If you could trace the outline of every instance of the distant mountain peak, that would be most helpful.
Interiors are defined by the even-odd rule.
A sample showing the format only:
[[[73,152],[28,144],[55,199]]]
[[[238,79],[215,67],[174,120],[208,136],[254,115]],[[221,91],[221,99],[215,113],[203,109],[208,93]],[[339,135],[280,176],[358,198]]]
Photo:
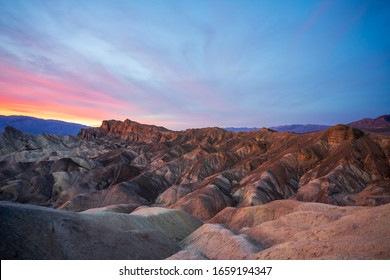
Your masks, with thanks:
[[[237,132],[247,132],[259,130],[259,128],[255,127],[224,127],[223,129],[228,131]]]
[[[268,129],[275,132],[287,132],[300,133],[298,134],[305,133],[319,131],[321,131],[326,129],[330,126],[325,125],[311,124],[293,124],[291,125],[285,125],[269,127]],[[245,127],[226,127],[225,130],[236,132],[246,132],[259,130],[262,128],[252,127],[251,128]]]
[[[23,134],[23,132],[11,126],[6,126],[4,129],[4,133],[7,135],[11,136],[13,138],[18,138],[22,136]]]
[[[270,127],[272,129],[279,132],[292,132],[301,134],[303,133],[307,133],[321,131],[326,129],[330,127],[331,126],[326,125],[312,124],[293,124],[291,125],[285,125]]]
[[[353,127],[368,131],[386,135],[390,135],[390,114],[385,114],[387,115],[382,115],[376,118],[366,118],[347,124]],[[287,125],[273,126],[268,128],[278,132],[291,132],[300,134],[304,133],[308,133],[326,130],[330,127],[329,125],[313,124],[291,124]],[[246,132],[259,130],[261,128],[255,127],[226,127],[225,130],[236,132]]]
[[[376,118],[365,118],[361,120],[350,123],[349,125],[353,127],[372,132],[377,133],[388,135],[390,135],[390,115],[383,115]]]

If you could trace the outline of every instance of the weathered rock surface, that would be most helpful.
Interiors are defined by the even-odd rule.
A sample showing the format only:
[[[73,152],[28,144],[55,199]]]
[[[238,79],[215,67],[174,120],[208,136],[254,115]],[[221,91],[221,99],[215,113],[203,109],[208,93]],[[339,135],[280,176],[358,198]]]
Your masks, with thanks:
[[[152,125],[141,124],[137,122],[126,119],[124,122],[114,120],[104,121],[103,122],[100,128],[88,128],[80,130],[79,135],[82,138],[90,140],[99,138],[104,137],[120,138],[120,139],[138,142],[151,143],[168,140],[175,136],[176,133],[165,128]]]
[[[186,257],[185,252],[189,259],[201,259],[205,258],[210,259],[247,259],[251,257],[251,255],[261,250],[261,246],[255,244],[249,240],[248,236],[241,234],[234,234],[233,232],[221,225],[213,224],[205,224],[184,240],[180,245],[184,248],[184,253],[180,252],[170,257],[170,259],[177,259]],[[193,252],[190,254],[187,252]]]
[[[316,203],[308,203],[289,200],[275,201],[264,205],[240,208],[226,208],[211,220],[209,224],[205,224],[181,242],[182,250],[169,258],[172,259],[312,259],[390,259],[390,242],[387,237],[390,233],[390,222],[388,218],[390,211],[390,204],[374,207],[342,207]]]
[[[7,202],[0,202],[0,254],[2,259],[162,259],[170,256],[179,250],[177,243],[183,239],[200,226],[202,223],[187,213],[176,210],[154,208],[140,209],[132,214],[122,214],[102,212],[93,214],[77,213],[29,205],[18,204]]]
[[[292,133],[280,133],[267,129],[248,132],[236,133],[217,128],[190,129],[182,131],[172,131],[159,127],[128,121],[104,121],[101,127],[81,131],[78,137],[62,137],[54,135],[29,135],[8,127],[0,137],[0,199],[84,213],[59,212],[77,221],[87,219],[85,225],[94,229],[101,223],[109,224],[108,216],[114,228],[130,219],[133,226],[127,230],[150,231],[150,246],[156,246],[158,254],[96,255],[96,258],[227,258],[386,258],[387,243],[381,247],[377,244],[381,238],[376,234],[387,232],[387,225],[382,216],[389,208],[382,205],[390,203],[390,137],[367,132],[345,125],[337,125],[324,131],[300,135]],[[339,253],[334,242],[327,254],[318,249],[297,251],[291,247],[294,242],[303,246],[315,246],[304,242],[322,243],[311,237],[309,230],[325,227],[337,231],[342,225],[337,223],[342,217],[347,225],[355,220],[373,230],[372,235],[360,228],[355,233],[361,235],[372,248],[356,246],[356,252],[341,244]],[[184,211],[206,223],[182,241],[180,253],[177,243],[201,224],[184,215]],[[44,254],[57,258],[58,250],[25,255],[26,258],[43,258]],[[161,247],[159,235],[169,240],[175,247]],[[81,252],[74,255],[67,251],[60,258],[85,258]],[[361,210],[368,217],[374,217],[367,224],[358,217]],[[352,243],[360,239],[346,228]],[[276,248],[286,248],[287,254],[282,256]],[[53,236],[49,235],[45,241],[54,245]],[[221,244],[221,240],[236,249],[230,250]],[[376,212],[382,225],[376,224]],[[111,229],[110,234],[114,234],[117,229]],[[5,243],[17,240],[5,239]],[[33,231],[35,235],[44,233]]]
[[[206,222],[226,207],[235,206],[241,207],[259,205],[275,200],[288,198],[309,202],[319,202],[337,205],[378,205],[389,202],[390,192],[388,185],[390,178],[390,137],[371,135],[345,125],[338,125],[321,132],[299,135],[291,133],[279,133],[266,129],[244,133],[235,133],[216,128],[192,129],[175,132],[159,127],[141,124],[128,120],[124,122],[114,121],[104,121],[101,127],[82,130],[78,138],[43,135],[27,135],[9,127],[0,138],[1,157],[0,166],[0,199],[35,204],[40,204],[67,210],[80,211],[120,204],[137,206],[154,205],[183,210]]]
[[[254,255],[253,259],[390,259],[390,242],[387,237],[390,232],[390,223],[388,217],[390,210],[390,204],[366,209],[354,208],[351,214],[347,214],[341,215],[331,208],[323,211],[311,213],[299,212],[288,215],[282,219],[270,223],[266,225],[262,229],[256,228],[251,232],[244,231],[250,236],[261,238],[261,233],[266,236],[273,235],[265,232],[269,229],[274,232],[275,239],[271,236],[268,242],[275,245]]]

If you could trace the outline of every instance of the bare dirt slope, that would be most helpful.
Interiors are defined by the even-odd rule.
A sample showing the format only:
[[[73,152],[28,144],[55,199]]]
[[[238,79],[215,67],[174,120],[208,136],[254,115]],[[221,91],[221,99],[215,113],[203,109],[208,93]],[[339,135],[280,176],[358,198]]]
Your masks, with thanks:
[[[124,214],[101,212],[90,214],[69,212],[31,205],[26,205],[7,202],[0,202],[0,254],[2,259],[165,259],[180,249],[178,243],[203,223],[183,211],[157,208],[137,210],[130,215]]]
[[[288,200],[276,201],[260,206],[240,208],[227,208],[221,212],[208,223],[203,225],[181,242],[182,250],[169,258],[172,259],[312,259],[390,259],[390,242],[388,238],[390,231],[390,221],[388,217],[390,210],[390,204],[376,207],[343,207],[314,203],[307,203]]]

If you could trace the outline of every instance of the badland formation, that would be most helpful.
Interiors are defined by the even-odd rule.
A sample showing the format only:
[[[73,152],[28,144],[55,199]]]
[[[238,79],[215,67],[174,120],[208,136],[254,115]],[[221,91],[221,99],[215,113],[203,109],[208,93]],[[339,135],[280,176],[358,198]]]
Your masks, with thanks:
[[[390,259],[390,136],[387,136],[389,117],[383,116],[381,125],[367,119],[347,125],[336,125],[321,131],[302,134],[275,131],[265,128],[248,132],[232,132],[215,127],[172,131],[162,127],[141,124],[133,121],[103,121],[101,127],[82,129],[77,136],[61,136],[49,134],[31,135],[8,126],[0,137],[0,253],[2,259],[329,259]]]

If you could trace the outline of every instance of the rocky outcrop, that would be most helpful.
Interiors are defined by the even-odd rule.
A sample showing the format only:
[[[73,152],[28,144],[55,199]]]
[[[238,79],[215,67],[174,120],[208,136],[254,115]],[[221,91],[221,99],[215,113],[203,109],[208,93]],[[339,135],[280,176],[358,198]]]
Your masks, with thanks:
[[[390,243],[386,237],[390,232],[390,224],[387,218],[390,210],[390,204],[376,207],[362,209],[358,207],[349,210],[334,208],[325,205],[324,209],[319,211],[315,209],[309,211],[295,212],[285,216],[278,220],[270,222],[262,227],[258,227],[244,232],[251,237],[256,237],[264,242],[265,240],[271,247],[253,255],[253,259],[390,259]]]
[[[364,134],[363,132],[357,129],[352,128],[345,125],[336,125],[336,126],[329,128],[326,132],[327,142],[332,145],[335,144],[339,144],[346,141],[355,140],[363,136]]]
[[[240,208],[227,208],[222,211],[209,222],[196,230],[181,243],[182,250],[169,258],[172,259],[300,259],[390,259],[390,243],[387,237],[390,232],[390,223],[387,217],[390,212],[390,204],[376,207],[339,207],[331,205],[284,200],[273,202],[259,206]]]
[[[345,125],[339,125],[320,132],[301,135],[290,133],[279,133],[266,129],[244,133],[235,133],[218,128],[191,129],[174,132],[155,126],[143,125],[128,120],[124,122],[106,121],[97,129],[98,137],[92,136],[94,129],[85,130],[80,133],[82,139],[42,135],[33,136],[8,129],[0,138],[0,145],[4,146],[0,174],[0,199],[43,205],[74,211],[83,211],[93,208],[102,208],[120,204],[133,206],[153,205],[186,211],[205,222],[225,208],[233,206],[241,207],[261,205],[271,201],[288,198],[301,201],[316,202],[338,205],[379,205],[388,202],[390,194],[388,188],[384,187],[390,178],[390,141],[388,137],[368,134]],[[26,147],[37,147],[33,151]]]
[[[51,134],[42,134],[36,135],[23,133],[15,128],[7,126],[0,136],[0,161],[23,162],[27,162],[52,161],[59,160],[63,158],[78,158],[89,159],[96,156],[113,149],[119,148],[118,144],[108,143],[104,141],[96,141],[92,142],[80,141],[79,138],[71,136],[62,136]]]
[[[152,125],[141,124],[137,122],[126,119],[124,122],[115,120],[103,121],[101,127],[97,128],[93,128],[81,129],[78,135],[80,138],[89,140],[98,139],[104,137],[120,138],[121,139],[136,142],[151,143],[155,143],[161,141],[165,141],[173,138],[176,133],[165,128]]]
[[[305,231],[326,224],[331,229],[338,218],[357,214],[361,206],[375,207],[380,215],[389,210],[378,206],[390,203],[390,137],[365,132],[349,126],[339,125],[320,132],[306,134],[280,133],[267,129],[236,133],[217,128],[190,129],[174,132],[159,127],[129,122],[107,121],[99,128],[84,130],[80,133],[79,138],[50,135],[31,135],[9,128],[0,137],[0,200],[39,205],[64,210],[84,213],[56,212],[71,216],[65,219],[85,220],[88,227],[96,222],[109,224],[105,217],[123,223],[123,215],[139,226],[131,229],[156,231],[175,244],[167,250],[161,248],[158,234],[147,235],[159,253],[155,255],[128,255],[129,258],[206,258],[277,258],[278,254],[260,255],[273,246],[284,246],[302,234],[299,225],[288,225],[284,219],[309,219],[301,226]],[[328,255],[291,252],[291,257],[308,258],[344,258],[363,258],[363,246],[357,254],[344,248],[345,254],[330,251]],[[42,257],[45,253],[54,258],[84,258],[85,255],[73,255],[69,252],[60,256],[52,250],[40,255],[30,255],[25,258]],[[200,222],[195,222],[183,212],[205,223],[194,235],[181,242]],[[368,251],[367,258],[388,256],[377,251]],[[230,252],[219,240],[224,240],[236,249]],[[367,232],[360,232],[370,242],[378,242],[376,234],[371,241]],[[262,228],[268,225],[272,234],[268,237]],[[383,233],[382,228],[375,224],[366,224]],[[52,244],[54,236],[50,235],[46,241]],[[49,228],[37,222],[38,227]],[[176,232],[171,226],[182,229]],[[86,217],[94,217],[93,223]],[[5,242],[16,242],[14,238]],[[67,246],[74,242],[79,242],[72,239]],[[278,226],[282,226],[280,231],[275,230]],[[145,205],[152,208],[138,208]],[[178,241],[182,247],[179,253]]]

